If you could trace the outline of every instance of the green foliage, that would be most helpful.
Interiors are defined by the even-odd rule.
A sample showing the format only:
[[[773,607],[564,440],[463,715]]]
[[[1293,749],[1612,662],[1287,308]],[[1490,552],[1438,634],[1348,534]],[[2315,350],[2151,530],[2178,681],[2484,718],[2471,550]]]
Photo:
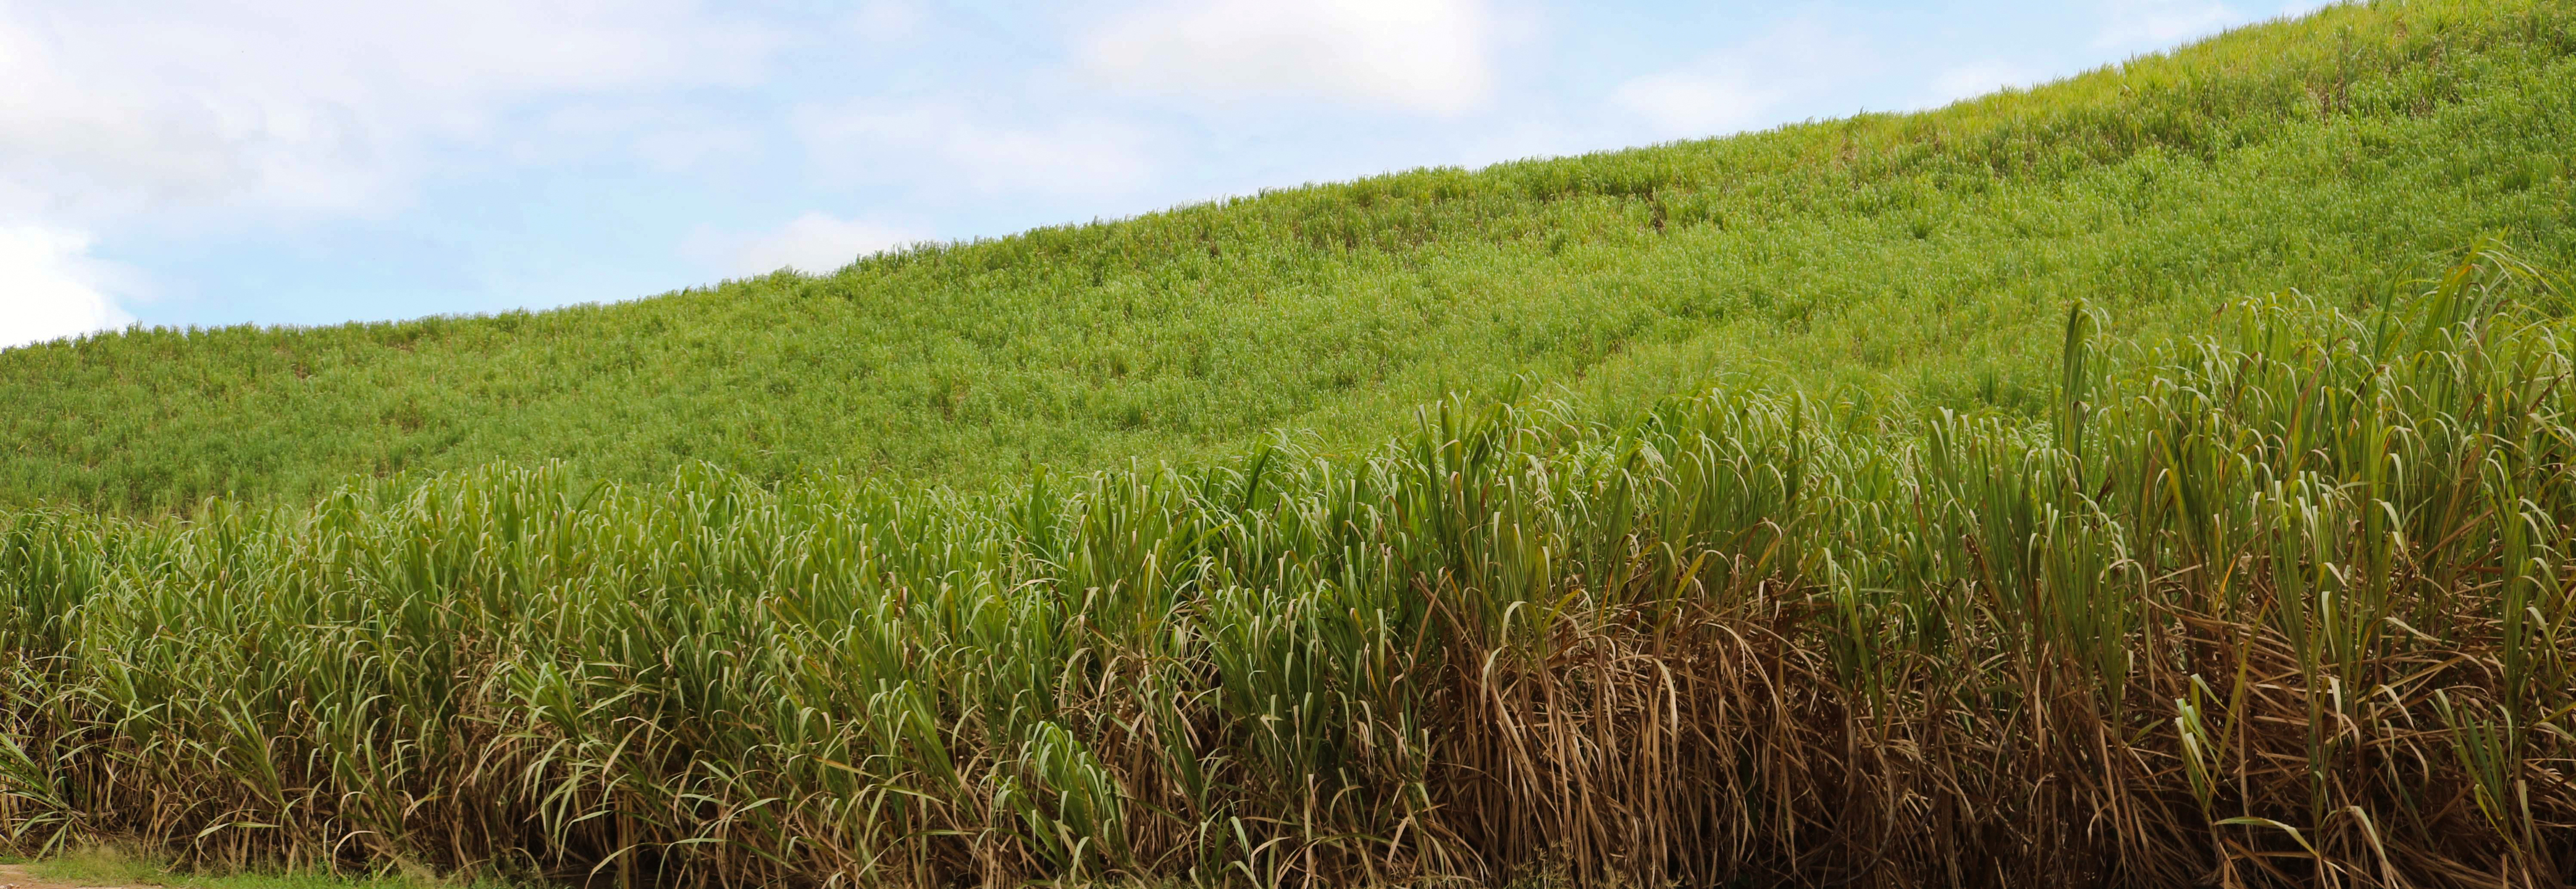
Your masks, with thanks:
[[[777,276],[631,304],[306,331],[140,331],[0,354],[0,842],[23,855],[123,840],[194,865],[378,872],[387,865],[666,884],[1340,883],[1555,878],[1593,884],[2563,886],[2576,868],[2576,294],[2535,269],[2576,266],[2563,147],[2576,120],[2576,16],[2561,5],[2441,1],[2339,8],[2050,86],[1941,109],[1470,173],[1430,170],[865,260],[829,278]],[[2511,229],[2533,263],[2477,236]]]
[[[2159,337],[2190,330],[2230,298],[2295,286],[2335,305],[2368,305],[2434,253],[2500,231],[2545,265],[2576,265],[2568,146],[2576,141],[2576,16],[2563,4],[2522,0],[2431,0],[2342,7],[2055,83],[1918,114],[1861,116],[1740,137],[1467,170],[1424,170],[864,259],[830,277],[776,275],[615,305],[326,328],[133,331],[0,353],[0,503],[48,501],[138,512],[181,510],[211,492],[262,500],[303,500],[360,475],[556,460],[580,478],[637,482],[704,460],[770,483],[822,470],[978,484],[1048,465],[1075,470],[1219,454],[1285,429],[1346,454],[1399,431],[1409,408],[1458,392],[1548,391],[1598,419],[1725,377],[1913,412],[1900,405],[2043,416],[2057,412],[2058,319],[2077,296],[2109,312],[2119,335]]]
[[[2576,861],[2576,471],[2576,335],[2561,286],[2488,247],[2408,297],[2353,311],[2289,293],[2227,306],[2216,337],[2120,344],[2074,313],[2055,419],[1954,414],[1887,430],[1856,406],[1756,386],[1677,397],[1616,428],[1547,402],[1480,409],[1449,401],[1363,460],[1270,446],[1216,465],[1039,477],[979,494],[860,479],[774,485],[699,464],[653,484],[590,484],[561,469],[497,467],[339,490],[308,507],[211,503],[191,519],[132,520],[49,506],[0,513],[0,827],[22,848],[127,836],[196,860],[401,861],[656,881],[944,885],[1095,879],[1247,884],[1491,878],[1549,868],[1576,881],[2052,885],[2560,885]]]

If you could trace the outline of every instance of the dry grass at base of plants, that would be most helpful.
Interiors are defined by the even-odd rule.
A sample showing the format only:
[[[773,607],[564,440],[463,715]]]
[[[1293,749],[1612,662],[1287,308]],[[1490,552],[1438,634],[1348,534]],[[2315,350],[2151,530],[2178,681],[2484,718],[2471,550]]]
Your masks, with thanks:
[[[406,874],[400,867],[376,873],[332,873],[321,871],[290,873],[235,869],[193,869],[176,867],[166,860],[116,844],[88,844],[33,862],[8,866],[20,880],[0,880],[27,889],[117,889],[124,887],[168,887],[172,889],[512,889],[520,885],[503,881],[441,877],[415,866]]]

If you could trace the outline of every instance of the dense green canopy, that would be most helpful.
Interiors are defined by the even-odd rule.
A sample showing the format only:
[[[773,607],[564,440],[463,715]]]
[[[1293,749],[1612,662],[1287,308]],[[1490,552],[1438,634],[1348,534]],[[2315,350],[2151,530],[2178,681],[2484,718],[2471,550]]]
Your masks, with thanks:
[[[2049,400],[2056,320],[2077,297],[2111,309],[2120,335],[2192,331],[2224,300],[2293,286],[2343,306],[2366,303],[2480,234],[2503,233],[2540,265],[2576,266],[2568,145],[2576,143],[2576,40],[2562,5],[2505,1],[2344,6],[2297,22],[2246,29],[2167,55],[1919,114],[1862,116],[1743,136],[1469,170],[1422,170],[864,259],[828,277],[777,275],[605,306],[322,328],[128,332],[0,352],[0,503],[46,500],[135,511],[177,508],[211,493],[304,499],[355,475],[561,459],[582,477],[647,481],[699,460],[771,481],[820,469],[974,483],[1044,464],[1077,470],[1226,451],[1284,429],[1336,449],[1378,441],[1420,405],[1453,392],[1545,391],[1612,415],[1720,377],[1797,387],[1830,399],[2028,414]]]

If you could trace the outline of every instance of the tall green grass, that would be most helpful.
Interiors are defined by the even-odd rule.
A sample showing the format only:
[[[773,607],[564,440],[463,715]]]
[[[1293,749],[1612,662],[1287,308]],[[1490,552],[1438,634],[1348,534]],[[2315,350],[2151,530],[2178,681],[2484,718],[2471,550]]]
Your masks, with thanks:
[[[580,478],[644,483],[698,460],[771,482],[820,471],[922,476],[970,486],[1048,466],[1075,470],[1230,453],[1278,429],[1312,431],[1316,448],[1352,454],[1401,431],[1412,407],[1457,391],[1498,392],[1521,378],[1598,419],[1733,375],[1838,400],[2041,416],[2052,410],[2060,312],[2077,295],[2108,309],[2114,334],[2159,339],[2192,330],[2238,295],[2295,287],[2347,309],[2375,301],[2387,282],[2428,272],[2419,259],[2503,230],[2538,262],[2575,268],[2576,11],[2543,0],[2417,0],[2339,7],[2046,85],[1919,114],[1865,115],[1743,136],[1469,170],[1422,170],[870,258],[826,277],[770,276],[628,303],[544,312],[295,330],[142,331],[0,352],[0,501],[176,513],[211,492],[276,502],[310,501],[350,476],[558,460]]]
[[[2568,292],[2500,251],[2476,250],[2445,275],[2361,310],[2289,292],[2229,305],[2209,337],[2120,341],[2110,309],[2060,315],[2056,407],[2031,420],[1939,412],[1918,423],[1774,388],[1721,388],[1667,401],[1636,423],[1607,428],[1543,403],[1434,409],[1368,459],[1317,457],[1286,443],[1203,468],[1039,475],[983,494],[816,477],[777,486],[703,466],[648,484],[592,483],[558,468],[490,468],[343,488],[307,508],[211,503],[190,520],[138,521],[49,506],[0,513],[0,823],[26,852],[107,835],[199,859],[319,866],[395,860],[643,881],[870,886],[1059,879],[1174,879],[1245,885],[1555,874],[1574,881],[1702,885],[2557,886],[2576,876],[2576,471]]]

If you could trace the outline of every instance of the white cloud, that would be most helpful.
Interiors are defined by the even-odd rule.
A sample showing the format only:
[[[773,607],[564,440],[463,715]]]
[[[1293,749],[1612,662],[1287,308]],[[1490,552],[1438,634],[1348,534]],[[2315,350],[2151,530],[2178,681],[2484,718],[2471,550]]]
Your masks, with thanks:
[[[693,169],[727,158],[753,158],[763,154],[759,136],[746,128],[722,126],[664,129],[645,132],[632,139],[631,148],[635,156],[663,172],[677,172]]]
[[[0,227],[0,348],[26,344],[120,327],[134,321],[108,294],[106,289],[122,275],[117,268],[88,256],[89,237],[81,232],[28,225]]]
[[[0,164],[19,186],[0,196],[0,209],[47,218],[99,221],[179,209],[216,208],[234,220],[247,208],[328,213],[376,213],[390,210],[434,161],[436,147],[486,143],[500,115],[524,103],[554,97],[664,86],[745,82],[757,75],[778,36],[711,16],[690,0],[463,0],[431,4],[346,3],[339,0],[274,0],[254,4],[105,2],[37,6],[0,0]]]
[[[2344,0],[2288,0],[2246,9],[2218,0],[2100,0],[2103,23],[2094,40],[2095,49],[2142,51],[2166,49],[2267,18],[2295,18],[2336,4]]]
[[[1677,68],[1633,78],[1617,86],[1610,95],[1611,104],[1646,123],[1653,138],[1683,138],[1721,135],[1782,123],[1821,112],[1846,112],[1858,109],[1822,109],[1813,106],[1842,87],[1863,82],[1877,71],[1876,55],[1850,35],[1808,19],[1797,19]]]
[[[2210,35],[2250,20],[2248,16],[2224,3],[2213,0],[2105,0],[2103,12],[2104,22],[2094,41],[2096,48],[2141,50],[2171,47],[2191,39]]]
[[[942,192],[960,187],[988,194],[1007,192],[1057,196],[1100,196],[1124,194],[1152,180],[1145,134],[1129,127],[1102,119],[1080,118],[1020,127],[992,125],[965,113],[971,102],[953,100],[885,110],[863,103],[806,107],[796,114],[796,127],[816,165],[829,177],[846,182],[916,184]]]
[[[1163,1],[1116,16],[1087,35],[1078,51],[1085,68],[1111,84],[1138,93],[1228,100],[1292,97],[1345,101],[1367,106],[1443,114],[1475,110],[1488,104],[1494,92],[1494,55],[1503,24],[1484,0],[1319,0],[1297,4],[1275,0]]]
[[[1731,66],[1710,69],[1669,71],[1631,79],[1613,90],[1612,103],[1642,118],[1662,135],[1680,137],[1719,135],[1749,129],[1766,120],[1766,113],[1783,102],[1785,91],[1765,84],[1761,78]]]
[[[683,246],[683,252],[722,267],[728,275],[761,275],[784,268],[815,274],[832,272],[863,256],[924,241],[922,237],[906,229],[861,219],[844,219],[820,212],[809,212],[774,230],[754,235],[729,234],[702,227]]]
[[[749,128],[710,111],[647,102],[612,105],[577,104],[556,108],[523,123],[501,146],[511,161],[536,164],[578,162],[625,153],[663,173],[687,172],[724,159],[758,158],[764,151],[759,136]]]
[[[860,5],[842,20],[843,29],[861,38],[873,41],[886,41],[914,36],[927,20],[927,15],[915,4],[906,0],[873,0]]]
[[[2038,75],[2022,65],[1999,59],[1990,59],[1949,68],[1933,78],[1928,87],[1923,105],[1927,107],[1942,105],[2006,88],[2029,86],[2039,79]]]
[[[1481,132],[1465,133],[1448,145],[1445,158],[1436,156],[1431,159],[1470,169],[1479,169],[1493,164],[1540,158],[1565,157],[1624,147],[1624,134],[1587,123],[1568,122],[1558,115],[1534,114],[1506,125]]]

